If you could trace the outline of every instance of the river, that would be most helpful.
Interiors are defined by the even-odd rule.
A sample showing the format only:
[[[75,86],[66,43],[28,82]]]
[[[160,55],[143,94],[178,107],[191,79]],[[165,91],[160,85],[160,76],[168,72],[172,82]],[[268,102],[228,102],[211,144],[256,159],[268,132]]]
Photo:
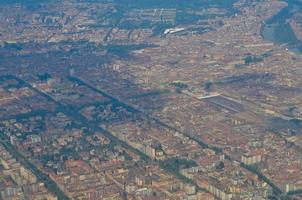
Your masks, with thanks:
[[[293,30],[288,21],[296,12],[302,12],[302,1],[300,0],[285,0],[288,4],[289,5],[281,10],[271,18],[267,20],[263,26],[261,31],[262,37],[266,40],[285,47],[296,53],[302,53],[302,41],[298,40]]]

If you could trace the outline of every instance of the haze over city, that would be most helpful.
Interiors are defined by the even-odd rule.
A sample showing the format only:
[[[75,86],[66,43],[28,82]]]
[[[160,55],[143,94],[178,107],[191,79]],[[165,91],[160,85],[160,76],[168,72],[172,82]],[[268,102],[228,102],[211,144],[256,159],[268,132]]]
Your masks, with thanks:
[[[302,0],[64,0],[0,0],[0,200],[302,200]]]

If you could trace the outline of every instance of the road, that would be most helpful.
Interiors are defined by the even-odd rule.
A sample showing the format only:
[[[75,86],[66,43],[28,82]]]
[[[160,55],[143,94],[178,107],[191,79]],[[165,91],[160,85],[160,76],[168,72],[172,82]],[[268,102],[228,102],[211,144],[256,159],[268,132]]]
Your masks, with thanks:
[[[88,128],[97,132],[100,132],[111,140],[116,142],[122,146],[141,156],[142,159],[148,162],[156,162],[143,153],[117,138],[109,131],[101,127],[96,123],[87,120],[84,116],[79,113],[77,109],[67,105],[62,104],[62,103],[55,100],[51,96],[35,87],[31,84],[17,77],[13,77],[18,81],[44,97],[51,102],[55,103],[60,111],[64,113],[72,119],[79,122]],[[72,76],[74,77],[70,77],[70,80],[75,82],[86,87],[95,92],[100,94],[109,99],[113,102],[117,104],[130,111],[140,114],[145,118],[151,121],[155,122],[159,125],[167,128],[174,131],[182,134],[197,142],[201,147],[206,148],[212,149],[216,152],[222,152],[222,149],[208,144],[203,141],[197,136],[180,130],[164,122],[160,119],[142,111],[137,108],[110,94],[100,89],[93,86],[80,78]],[[283,192],[266,177],[259,171],[252,171],[246,167],[250,171],[255,174],[274,189],[277,194],[281,195]],[[180,179],[188,181],[188,179],[180,174],[176,172],[172,172]],[[228,160],[236,162],[229,155],[225,155]],[[165,170],[171,172],[163,167],[163,161],[157,163]]]
[[[29,160],[12,145],[10,143],[7,139],[3,133],[0,133],[0,142],[11,155],[15,158],[24,166],[29,169],[34,173],[37,178],[38,181],[43,182],[48,190],[49,191],[57,196],[59,200],[67,200],[69,199],[65,194],[49,176],[45,174],[40,170]]]
[[[172,126],[167,124],[160,119],[142,111],[137,108],[110,94],[100,89],[95,87],[78,77],[73,77],[69,79],[81,85],[85,86],[93,91],[98,93],[116,102],[120,105],[124,107],[132,110],[143,115],[144,117],[157,123],[162,126],[174,131],[182,134],[197,142],[201,147],[208,148],[213,150],[216,152],[222,152],[222,149],[219,148],[208,144],[203,141],[195,135],[194,135],[190,133],[184,132]],[[242,163],[241,162],[242,167],[257,175],[258,177],[268,184],[273,188],[275,192],[278,196],[283,194],[280,188],[279,188],[270,180],[266,177],[259,171],[253,171],[251,170]],[[225,154],[226,158],[231,161],[236,162],[230,156]]]
[[[142,160],[152,163],[156,162],[161,168],[170,173],[172,173],[177,177],[182,180],[189,183],[194,184],[191,180],[189,180],[184,176],[181,174],[177,172],[173,172],[166,169],[163,161],[157,161],[153,160],[145,154],[129,145],[125,142],[116,137],[109,131],[101,127],[100,127],[98,123],[87,120],[76,108],[66,105],[65,105],[60,102],[55,100],[53,97],[46,93],[33,86],[32,84],[17,77],[13,77],[25,86],[29,88],[33,91],[40,95],[45,97],[48,101],[55,103],[57,107],[56,111],[57,110],[64,113],[65,114],[73,120],[79,122],[84,126],[94,131],[102,134],[108,138],[112,141],[113,141],[125,148],[140,156]],[[104,93],[103,95],[108,98],[112,101],[124,107],[124,108],[133,112],[138,112],[138,110],[119,101],[111,96]],[[24,161],[29,162],[25,157],[23,157]],[[34,169],[32,165],[31,169],[35,172],[35,167]],[[196,185],[198,188],[202,190],[202,188],[201,188]],[[18,153],[16,149],[14,150]]]

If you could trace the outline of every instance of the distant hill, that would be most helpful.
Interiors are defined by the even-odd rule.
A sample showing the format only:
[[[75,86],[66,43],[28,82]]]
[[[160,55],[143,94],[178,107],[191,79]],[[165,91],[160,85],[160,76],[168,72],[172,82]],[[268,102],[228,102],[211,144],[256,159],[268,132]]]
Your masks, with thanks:
[[[0,0],[0,5],[12,4],[19,3],[26,5],[29,5],[39,3],[48,2],[50,1],[44,0]]]
[[[152,7],[156,8],[160,7],[161,8],[196,8],[214,6],[219,7],[230,8],[238,0],[197,0],[199,1],[193,0],[185,0],[187,1],[181,0],[114,0],[114,2],[122,4],[127,5],[133,6],[139,8],[152,8]]]

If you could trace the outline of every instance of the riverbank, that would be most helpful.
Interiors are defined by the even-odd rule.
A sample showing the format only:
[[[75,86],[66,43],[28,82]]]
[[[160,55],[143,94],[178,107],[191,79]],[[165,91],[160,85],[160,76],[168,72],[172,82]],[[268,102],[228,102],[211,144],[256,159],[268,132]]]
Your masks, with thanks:
[[[261,33],[262,37],[266,40],[285,47],[286,48],[296,53],[302,53],[302,41],[298,39],[291,25],[290,24],[289,19],[297,12],[302,12],[302,2],[295,0],[286,0],[287,6],[282,9],[276,14],[265,22],[262,27],[261,29]]]

